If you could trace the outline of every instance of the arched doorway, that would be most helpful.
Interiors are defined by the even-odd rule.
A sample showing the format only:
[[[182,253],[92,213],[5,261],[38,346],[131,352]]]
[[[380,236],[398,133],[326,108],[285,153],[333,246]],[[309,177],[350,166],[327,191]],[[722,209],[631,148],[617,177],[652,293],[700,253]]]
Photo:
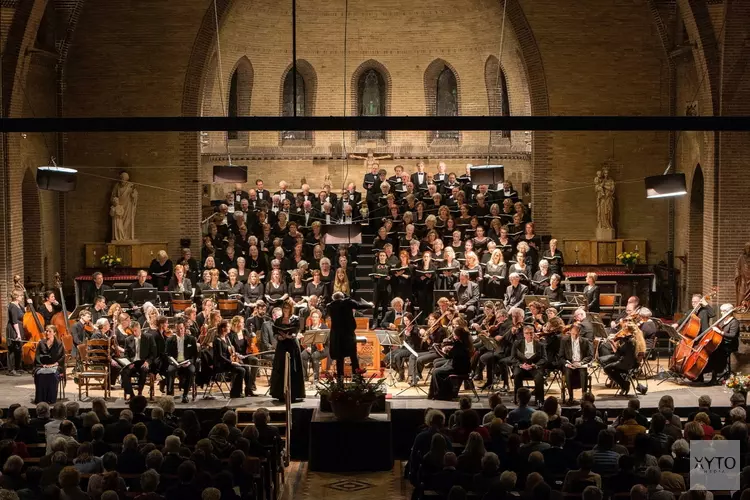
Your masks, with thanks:
[[[703,291],[703,257],[704,213],[704,178],[701,166],[697,164],[692,180],[690,195],[688,237],[687,294],[700,293]],[[684,302],[689,302],[689,296],[684,298]]]
[[[35,175],[32,168],[27,168],[22,183],[22,221],[23,243],[22,247],[24,267],[24,280],[29,279],[36,282],[42,281],[45,275],[42,257],[43,252],[40,204],[39,192],[36,184]]]

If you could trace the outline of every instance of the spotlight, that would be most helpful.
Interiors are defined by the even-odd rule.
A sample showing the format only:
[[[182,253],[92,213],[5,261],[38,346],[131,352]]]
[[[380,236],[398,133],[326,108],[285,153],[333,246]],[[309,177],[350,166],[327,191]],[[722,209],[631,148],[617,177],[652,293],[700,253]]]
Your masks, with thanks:
[[[655,198],[674,197],[687,194],[686,185],[686,180],[685,175],[681,173],[667,174],[662,175],[645,177],[646,196],[650,199]]]
[[[53,157],[52,161],[53,165],[38,167],[36,175],[36,181],[38,188],[58,192],[68,192],[76,190],[77,176],[77,170],[63,167],[58,167],[55,163]]]

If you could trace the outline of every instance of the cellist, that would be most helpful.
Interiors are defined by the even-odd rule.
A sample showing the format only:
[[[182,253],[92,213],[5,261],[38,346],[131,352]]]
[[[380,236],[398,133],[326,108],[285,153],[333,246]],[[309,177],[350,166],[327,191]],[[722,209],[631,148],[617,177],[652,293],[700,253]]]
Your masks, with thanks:
[[[22,362],[22,347],[24,342],[23,333],[23,318],[25,313],[23,305],[24,295],[22,291],[14,290],[11,294],[11,300],[8,306],[8,321],[6,329],[6,341],[8,352],[7,356],[8,366],[8,375],[13,376],[21,376]]]
[[[679,331],[681,330],[684,324],[688,321],[691,312],[694,312],[701,322],[701,332],[706,331],[711,325],[711,318],[715,317],[715,312],[713,308],[704,297],[699,294],[693,294],[691,301],[691,307],[694,309],[685,314],[683,319],[679,324],[675,323],[672,326]]]

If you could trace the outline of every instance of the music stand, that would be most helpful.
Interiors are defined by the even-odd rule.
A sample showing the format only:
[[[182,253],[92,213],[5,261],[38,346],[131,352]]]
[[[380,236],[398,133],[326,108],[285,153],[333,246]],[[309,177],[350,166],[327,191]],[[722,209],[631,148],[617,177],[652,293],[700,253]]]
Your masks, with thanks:
[[[306,331],[303,335],[302,343],[305,345],[322,344],[326,344],[328,341],[330,330],[328,329],[322,329],[320,330],[310,330]]]
[[[410,363],[411,361],[411,356],[414,356],[414,363],[416,363],[416,359],[418,358],[419,354],[413,347],[406,342],[403,342],[402,346],[406,348],[410,353]],[[416,384],[410,385],[398,393],[393,397],[397,397],[412,387],[416,389],[426,395],[427,393],[424,388]]]
[[[164,307],[169,307],[169,306],[174,298],[173,293],[175,292],[165,291],[158,291],[157,293],[159,301]]]
[[[139,304],[143,304],[146,302],[156,303],[158,296],[158,292],[156,288],[134,288],[131,292],[131,298],[134,303]]]
[[[102,295],[108,303],[116,302],[121,303],[127,303],[128,289],[120,288],[115,288],[102,291]]]
[[[394,351],[393,347],[399,348],[404,344],[400,336],[400,332],[388,330],[375,330],[375,334],[381,346],[387,346],[391,347],[389,353]],[[388,363],[388,378],[390,382],[389,387],[393,387],[397,384],[393,374],[392,361]]]
[[[471,166],[470,169],[471,183],[477,185],[496,185],[504,182],[504,165],[484,165],[482,166]]]
[[[354,244],[362,244],[362,229],[361,225],[349,224],[337,224],[335,225],[323,225],[324,240],[324,244],[337,246],[341,244],[345,244],[349,245]]]

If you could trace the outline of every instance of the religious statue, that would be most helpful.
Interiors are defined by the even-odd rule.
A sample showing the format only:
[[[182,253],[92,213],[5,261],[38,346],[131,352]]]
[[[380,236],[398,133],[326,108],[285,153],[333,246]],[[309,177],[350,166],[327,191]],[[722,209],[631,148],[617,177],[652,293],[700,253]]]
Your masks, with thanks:
[[[744,251],[739,257],[736,266],[735,278],[736,292],[736,305],[740,305],[744,302],[750,302],[750,242],[747,242],[744,247]]]
[[[599,172],[598,170],[594,180],[597,197],[597,228],[602,229],[614,231],[614,223],[613,225],[614,210],[615,182],[609,176],[609,168],[605,165]]]
[[[120,241],[135,240],[134,226],[138,196],[138,192],[133,183],[129,181],[129,176],[127,172],[122,172],[119,177],[120,181],[114,186],[111,196],[111,202],[110,215],[112,218],[112,242]]]
[[[351,158],[364,160],[364,166],[366,171],[369,171],[375,163],[376,165],[379,160],[386,159],[391,159],[393,155],[389,154],[379,155],[376,156],[373,149],[368,149],[367,155],[365,156],[357,154],[349,154],[348,157]]]

